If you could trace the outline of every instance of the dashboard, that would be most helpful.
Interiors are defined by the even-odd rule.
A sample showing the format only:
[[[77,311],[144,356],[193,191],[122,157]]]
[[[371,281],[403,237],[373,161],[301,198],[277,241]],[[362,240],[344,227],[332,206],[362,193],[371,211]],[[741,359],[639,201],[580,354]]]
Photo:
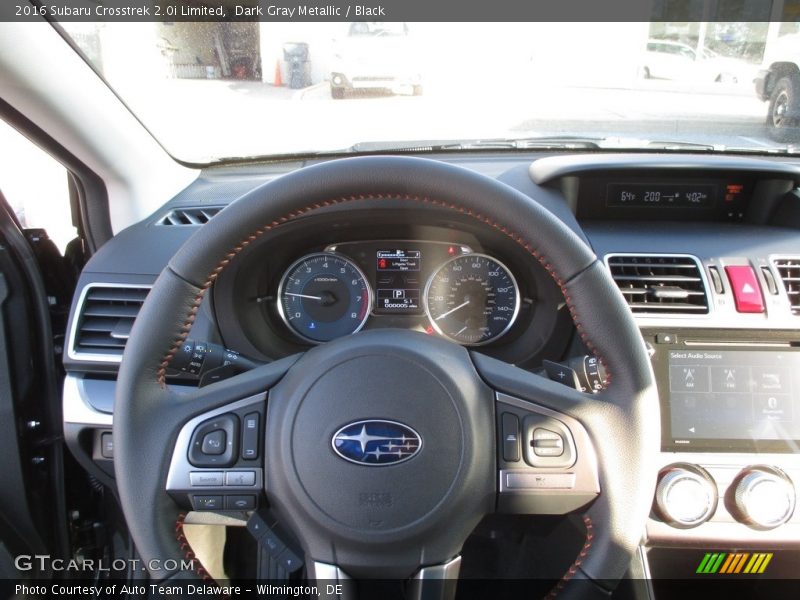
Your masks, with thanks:
[[[800,162],[791,159],[679,154],[536,154],[498,153],[433,156],[494,177],[538,201],[588,244],[603,261],[633,313],[651,357],[661,402],[662,430],[659,483],[645,539],[654,559],[665,548],[800,548],[800,512],[795,509],[800,470]],[[286,224],[266,239],[250,244],[223,272],[201,306],[191,334],[262,361],[274,360],[358,331],[388,327],[423,331],[553,379],[553,365],[571,369],[589,354],[576,333],[558,287],[542,266],[501,233],[450,213],[431,211],[423,223],[412,210],[389,207],[377,211],[331,208]],[[103,453],[102,438],[112,424],[114,377],[129,326],[155,278],[186,239],[243,193],[303,163],[214,167],[149,218],[125,230],[100,249],[83,271],[73,304],[64,363],[68,373],[64,393],[65,435],[88,469],[100,469],[110,478],[112,459]],[[198,385],[175,374],[174,384]]]

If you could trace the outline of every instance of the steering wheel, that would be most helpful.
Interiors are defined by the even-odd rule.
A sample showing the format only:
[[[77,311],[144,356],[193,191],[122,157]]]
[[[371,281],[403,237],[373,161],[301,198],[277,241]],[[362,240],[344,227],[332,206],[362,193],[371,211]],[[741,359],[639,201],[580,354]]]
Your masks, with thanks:
[[[132,329],[119,371],[114,415],[115,467],[121,504],[138,551],[157,581],[199,576],[175,568],[186,552],[179,507],[166,489],[195,493],[187,471],[205,472],[191,464],[194,428],[204,423],[223,429],[252,410],[260,415],[264,438],[247,472],[256,474],[248,490],[264,491],[273,514],[300,540],[311,579],[411,578],[417,597],[426,597],[432,580],[457,577],[460,548],[477,523],[489,513],[562,514],[582,509],[586,543],[551,595],[606,595],[622,577],[641,538],[655,488],[655,460],[660,434],[658,402],[646,348],[629,310],[604,267],[581,239],[536,201],[493,179],[442,162],[408,157],[359,157],[331,161],[295,171],[262,185],[231,204],[184,244],[157,279]],[[603,363],[608,374],[605,389],[592,396],[433,336],[391,329],[360,332],[196,390],[179,392],[165,383],[170,363],[189,334],[204,296],[222,271],[254,240],[271,235],[290,221],[347,209],[403,209],[418,223],[435,211],[452,212],[507,235],[554,277],[585,346]],[[344,458],[335,448],[346,437],[365,450],[364,436],[377,435],[370,427],[388,424],[391,436],[407,435],[411,458],[377,468]],[[546,431],[563,453],[559,457],[533,455],[533,429]],[[503,451],[506,427],[514,426],[534,466]],[[236,474],[242,461],[235,457],[216,471]],[[230,429],[227,440],[235,446],[239,429]]]

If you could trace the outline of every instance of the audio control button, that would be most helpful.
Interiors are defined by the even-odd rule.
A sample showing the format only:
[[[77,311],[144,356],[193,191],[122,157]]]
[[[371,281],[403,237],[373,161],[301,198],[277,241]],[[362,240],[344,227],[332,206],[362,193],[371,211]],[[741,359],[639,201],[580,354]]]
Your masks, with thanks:
[[[772,529],[786,522],[793,514],[796,500],[794,486],[787,476],[779,470],[768,467],[757,466],[745,469],[737,479],[733,494],[734,516],[740,521],[754,528],[763,530]]]
[[[711,477],[703,470],[698,467],[686,465],[675,465],[662,472],[656,491],[656,506],[661,517],[673,526],[680,528],[689,528],[698,526],[709,519],[715,512],[718,500],[718,494],[716,485]]]

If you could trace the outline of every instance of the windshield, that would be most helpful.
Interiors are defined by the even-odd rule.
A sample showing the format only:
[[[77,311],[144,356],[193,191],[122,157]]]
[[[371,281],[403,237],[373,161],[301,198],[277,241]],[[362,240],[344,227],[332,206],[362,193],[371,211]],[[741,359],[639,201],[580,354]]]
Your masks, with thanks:
[[[289,22],[121,23],[62,23],[75,45],[173,157],[189,162],[204,163],[238,157],[390,150],[413,147],[455,150],[469,148],[573,147],[683,149],[722,151],[791,152],[800,118],[800,41],[795,23],[742,22],[572,23],[305,23]]]

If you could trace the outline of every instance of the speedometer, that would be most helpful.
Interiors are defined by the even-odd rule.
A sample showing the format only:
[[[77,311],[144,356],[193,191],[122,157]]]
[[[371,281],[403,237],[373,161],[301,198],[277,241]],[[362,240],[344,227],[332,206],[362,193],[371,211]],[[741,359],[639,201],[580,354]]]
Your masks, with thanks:
[[[510,329],[519,311],[520,299],[517,285],[511,272],[497,260],[484,254],[470,254],[452,258],[437,269],[428,280],[424,294],[426,312],[433,328],[440,334],[464,345],[481,345],[497,339]]]
[[[287,326],[303,339],[313,342],[323,342],[354,333],[361,329],[369,316],[372,299],[371,290],[362,271],[351,260],[335,254],[326,252],[307,255],[294,263],[288,268],[281,281],[278,292],[278,311]]]

